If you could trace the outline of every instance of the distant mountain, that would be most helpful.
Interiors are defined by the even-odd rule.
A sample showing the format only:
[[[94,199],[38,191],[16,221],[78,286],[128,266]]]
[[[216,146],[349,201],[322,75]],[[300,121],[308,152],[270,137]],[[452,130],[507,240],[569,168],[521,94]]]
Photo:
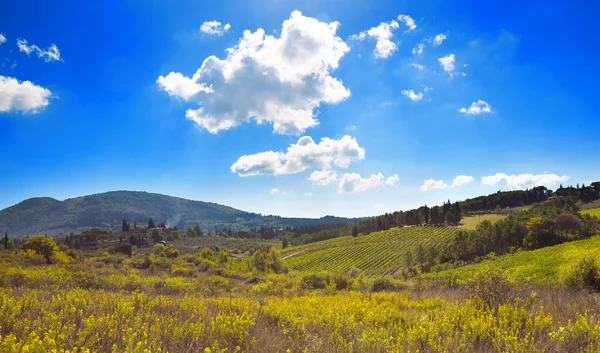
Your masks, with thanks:
[[[32,198],[0,211],[0,232],[8,231],[13,237],[38,233],[52,235],[75,233],[95,227],[116,231],[120,231],[124,217],[131,224],[147,225],[148,220],[151,216],[157,224],[163,222],[169,226],[176,226],[180,229],[198,223],[208,230],[225,227],[236,230],[267,226],[278,227],[341,223],[352,223],[358,219],[353,219],[328,216],[317,219],[303,218],[287,218],[276,216],[267,216],[239,210],[215,203],[195,201],[153,193],[126,191],[115,191],[59,201],[52,198]]]

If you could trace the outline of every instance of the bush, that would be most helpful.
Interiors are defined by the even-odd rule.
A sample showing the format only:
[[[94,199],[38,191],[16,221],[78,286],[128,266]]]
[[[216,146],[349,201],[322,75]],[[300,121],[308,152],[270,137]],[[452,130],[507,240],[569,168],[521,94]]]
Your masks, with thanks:
[[[328,280],[327,276],[323,275],[315,274],[310,274],[302,277],[302,282],[303,286],[309,289],[323,289],[326,287]]]
[[[22,248],[24,250],[31,250],[35,251],[35,253],[44,257],[47,263],[51,263],[51,260],[54,255],[59,249],[56,243],[53,239],[46,236],[40,235],[34,235],[25,242]]]
[[[585,289],[596,292],[600,291],[600,269],[598,263],[595,258],[590,257],[582,260],[567,278],[565,284],[570,287],[573,288]]]
[[[80,257],[79,253],[75,250],[74,249],[70,249],[68,250],[67,250],[66,254],[74,260],[78,260]]]
[[[133,247],[132,245],[127,243],[123,243],[123,244],[117,246],[115,250],[128,256],[129,257],[131,257],[133,253]]]
[[[180,254],[178,250],[167,246],[161,255],[163,255],[168,258],[171,259],[177,258],[179,255]]]
[[[396,285],[391,278],[387,277],[381,277],[375,279],[372,284],[372,292],[388,291],[392,291],[397,289]]]
[[[200,257],[206,260],[214,261],[214,251],[208,248],[204,248],[199,254]]]
[[[478,274],[469,284],[469,289],[472,296],[481,300],[484,305],[490,309],[497,310],[499,306],[513,300],[515,296],[515,285],[509,278],[499,271],[488,267],[487,269]]]
[[[153,245],[153,252],[155,255],[159,255],[163,252],[166,247],[162,244],[157,244]]]
[[[343,276],[339,275],[338,275],[333,278],[333,280],[335,283],[335,289],[339,291],[342,290],[348,290],[352,289],[352,282],[347,278]]]

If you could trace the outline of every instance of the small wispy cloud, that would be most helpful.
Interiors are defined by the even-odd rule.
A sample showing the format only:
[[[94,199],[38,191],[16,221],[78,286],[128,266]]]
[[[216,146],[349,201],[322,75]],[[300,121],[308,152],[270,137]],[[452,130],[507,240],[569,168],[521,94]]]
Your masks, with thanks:
[[[486,102],[482,100],[478,100],[478,101],[472,103],[470,107],[466,108],[460,108],[459,111],[461,113],[472,115],[487,114],[492,112],[492,108],[491,105]]]
[[[19,51],[29,55],[33,53],[36,54],[39,58],[43,59],[47,62],[57,61],[64,62],[64,61],[61,57],[60,51],[55,44],[50,45],[48,49],[44,50],[40,48],[36,45],[29,45],[27,40],[20,38],[16,40]]]
[[[412,89],[410,90],[403,90],[400,92],[414,102],[416,102],[422,100],[423,97],[423,93],[420,92],[416,93]]]
[[[207,21],[202,24],[200,28],[200,31],[207,34],[212,35],[223,36],[231,27],[232,26],[228,23],[223,26],[221,22],[214,20],[212,21]]]

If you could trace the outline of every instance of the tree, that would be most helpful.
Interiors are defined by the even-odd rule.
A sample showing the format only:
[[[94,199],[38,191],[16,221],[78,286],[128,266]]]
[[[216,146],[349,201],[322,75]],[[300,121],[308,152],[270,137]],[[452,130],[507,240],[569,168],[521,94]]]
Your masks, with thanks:
[[[196,237],[203,237],[204,235],[204,234],[203,230],[199,224],[196,224],[194,227],[194,233]]]
[[[9,238],[9,239],[5,246],[5,250],[9,251],[13,251],[15,249],[15,245],[12,239]]]
[[[523,240],[523,245],[530,249],[534,249],[540,247],[551,245],[553,244],[555,240],[552,231],[552,223],[548,221],[541,217],[536,217],[531,218],[527,224],[528,233]]]
[[[405,258],[405,260],[406,268],[410,271],[414,265],[414,262],[412,253],[409,251],[407,251]]]
[[[572,214],[563,214],[558,216],[554,219],[554,223],[558,229],[565,232],[565,238],[568,238],[569,233],[573,234],[580,228],[581,222],[577,217]]]
[[[445,215],[445,219],[447,224],[450,225],[456,224],[455,216],[452,212],[448,211]]]
[[[4,249],[7,250],[8,244],[9,239],[8,234],[9,233],[5,232],[4,241]]]
[[[127,222],[125,218],[124,219],[122,225],[122,230],[123,232],[127,232],[130,231],[130,226]]]
[[[424,269],[426,261],[426,253],[425,249],[422,244],[419,244],[417,248],[417,262],[419,265],[421,269],[421,271],[424,271]]]
[[[352,236],[355,238],[357,238],[359,233],[358,232],[357,224],[355,222],[352,229]]]
[[[154,243],[158,242],[164,239],[160,236],[159,231],[155,229],[152,233],[152,239]]]
[[[288,241],[287,236],[284,236],[282,240],[282,249],[283,249],[287,248],[288,244]]]
[[[151,229],[156,228],[155,225],[154,221],[153,221],[152,217],[150,217],[148,223],[148,229]]]
[[[44,257],[48,263],[51,263],[51,260],[55,253],[59,251],[59,248],[56,243],[53,239],[46,236],[40,235],[34,235],[24,243],[22,248],[25,250],[33,250],[39,255]]]

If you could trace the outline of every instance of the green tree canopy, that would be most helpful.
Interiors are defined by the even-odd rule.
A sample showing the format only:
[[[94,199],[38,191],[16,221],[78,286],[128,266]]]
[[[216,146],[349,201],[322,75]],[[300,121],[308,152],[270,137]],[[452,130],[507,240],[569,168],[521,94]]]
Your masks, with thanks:
[[[51,263],[51,260],[54,254],[60,250],[56,243],[53,239],[43,235],[34,235],[24,243],[22,248],[25,250],[33,250],[39,255],[44,257],[48,263]]]

